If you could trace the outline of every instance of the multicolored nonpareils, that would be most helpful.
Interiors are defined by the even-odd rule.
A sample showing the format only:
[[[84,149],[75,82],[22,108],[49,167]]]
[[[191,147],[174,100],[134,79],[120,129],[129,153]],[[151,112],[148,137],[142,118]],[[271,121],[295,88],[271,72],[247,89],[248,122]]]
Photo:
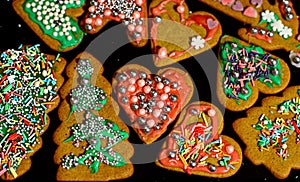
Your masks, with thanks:
[[[0,159],[1,163],[0,168],[0,176],[5,175],[4,179],[18,178],[17,171],[23,160],[28,158],[33,153],[36,146],[40,145],[42,135],[48,125],[48,121],[47,110],[55,103],[58,98],[57,93],[57,79],[55,73],[55,62],[60,60],[59,55],[55,59],[51,59],[45,54],[40,52],[39,45],[32,46],[19,47],[18,49],[9,49],[1,53],[0,59],[1,63],[0,88],[1,88],[0,101]]]

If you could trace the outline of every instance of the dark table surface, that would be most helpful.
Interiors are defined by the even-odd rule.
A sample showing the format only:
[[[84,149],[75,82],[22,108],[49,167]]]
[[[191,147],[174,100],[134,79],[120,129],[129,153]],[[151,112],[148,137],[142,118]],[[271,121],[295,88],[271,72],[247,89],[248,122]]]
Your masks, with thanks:
[[[244,157],[242,165],[239,171],[231,177],[223,179],[217,179],[192,175],[170,171],[156,166],[153,162],[160,148],[159,143],[147,146],[142,144],[135,133],[131,130],[129,139],[135,146],[139,146],[132,159],[134,162],[134,174],[130,177],[121,181],[171,181],[175,180],[200,181],[237,181],[241,180],[262,181],[278,181],[263,165],[257,166],[253,165],[248,159]],[[242,149],[246,148],[244,144],[232,129],[232,123],[238,118],[245,117],[245,111],[241,112],[231,112],[223,108],[216,99],[214,86],[215,82],[215,72],[217,68],[217,57],[218,45],[212,49],[194,57],[181,61],[178,65],[185,69],[189,72],[195,82],[196,91],[191,101],[200,100],[215,103],[224,113],[224,129],[222,134],[227,135],[235,139],[240,145]],[[132,61],[141,56],[147,55],[151,55],[150,41],[144,48],[136,48],[129,44],[118,47],[118,38],[126,36],[125,31],[118,30],[114,36],[106,38],[101,41],[96,41],[99,34],[86,36],[81,44],[75,49],[60,55],[70,61],[79,53],[86,50],[90,52],[104,63],[104,76],[110,81],[114,72],[123,65]],[[16,48],[21,44],[41,44],[41,48],[43,52],[53,54],[58,54],[49,48],[40,40],[14,11],[11,4],[11,0],[1,0],[0,5],[0,51],[10,48]],[[14,181],[29,181],[34,179],[46,181],[56,181],[55,177],[58,166],[53,162],[53,156],[57,146],[52,140],[53,134],[59,123],[56,109],[50,113],[51,123],[49,127],[42,136],[43,142],[43,147],[31,157],[32,161],[31,169],[26,173]],[[206,11],[215,15],[221,23],[223,34],[228,34],[236,37],[238,28],[244,25],[240,22],[235,20],[195,0],[186,0],[189,6],[191,11]],[[291,73],[291,79],[288,86],[300,85],[300,70],[290,64],[288,56],[289,53],[284,51],[272,51],[272,53],[284,59],[290,67]],[[299,176],[299,171],[293,169],[286,181],[300,181]],[[100,51],[102,47],[114,45],[114,50],[110,53]],[[267,96],[263,94],[259,94],[259,99],[254,106],[259,106],[262,98]],[[107,29],[117,23],[111,22],[104,28]],[[294,2],[296,10],[300,13],[300,6]],[[172,124],[166,133],[160,138],[164,138],[172,128]],[[92,40],[94,44],[91,50],[89,46]],[[149,162],[137,162],[142,158]],[[103,60],[103,54],[108,55],[107,59]],[[120,118],[125,119],[121,113]],[[94,47],[100,47],[96,51]]]

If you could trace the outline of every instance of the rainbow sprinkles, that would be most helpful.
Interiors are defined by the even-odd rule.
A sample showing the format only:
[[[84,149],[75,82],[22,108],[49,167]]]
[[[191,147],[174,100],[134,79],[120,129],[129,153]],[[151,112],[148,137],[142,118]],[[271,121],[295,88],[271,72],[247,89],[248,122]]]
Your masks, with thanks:
[[[57,82],[54,72],[54,64],[58,59],[58,55],[55,60],[51,60],[44,54],[40,52],[38,44],[30,47],[24,47],[17,49],[9,49],[1,53],[0,60],[1,60],[0,67],[1,72],[0,77],[0,90],[1,88],[0,98],[0,176],[5,175],[6,179],[18,177],[17,171],[23,160],[28,158],[35,151],[35,147],[40,144],[40,137],[48,124],[47,119],[47,109],[53,105],[58,97],[56,92],[57,88],[56,84]]]

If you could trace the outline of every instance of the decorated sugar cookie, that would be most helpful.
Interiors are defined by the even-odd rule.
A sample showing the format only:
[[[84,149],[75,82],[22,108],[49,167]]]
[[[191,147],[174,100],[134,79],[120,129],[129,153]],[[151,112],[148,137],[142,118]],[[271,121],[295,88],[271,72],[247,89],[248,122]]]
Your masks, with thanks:
[[[234,130],[246,145],[244,153],[247,158],[255,165],[263,165],[276,177],[280,179],[284,179],[288,177],[292,169],[300,169],[300,161],[298,160],[300,156],[299,152],[300,148],[300,138],[299,103],[300,86],[293,86],[286,89],[281,96],[271,96],[264,98],[259,106],[247,110],[247,116],[239,119],[234,122],[233,125]]]
[[[77,47],[80,43],[84,37],[84,33],[80,27],[78,23],[78,16],[80,16],[82,12],[82,7],[85,2],[84,0],[15,0],[13,2],[13,6],[16,12],[41,39],[52,49],[58,51],[63,52],[71,50]]]
[[[131,123],[133,129],[144,143],[149,144],[155,142],[166,130],[169,124],[173,122],[181,111],[182,108],[188,103],[192,96],[194,90],[192,81],[189,74],[178,68],[167,68],[159,70],[157,73],[153,73],[145,67],[135,64],[128,64],[117,71],[114,76],[112,83],[115,95],[116,95],[118,103],[126,113]]]
[[[159,67],[169,65],[205,51],[215,46],[219,40],[222,33],[222,29],[220,24],[216,17],[207,12],[199,11],[190,13],[187,5],[184,0],[156,0],[150,3],[149,13],[151,20],[150,31],[151,39],[151,43],[154,55],[154,64]],[[165,30],[175,30],[179,33],[171,33]]]
[[[126,1],[118,0],[113,1],[107,0],[92,0],[86,3],[86,5],[88,10],[85,14],[83,19],[81,21],[81,25],[84,31],[90,34],[98,33],[109,21],[115,21],[124,24],[127,28],[127,34],[129,39],[132,44],[138,47],[142,47],[147,43],[148,35],[147,4],[147,0],[130,0]]]
[[[0,168],[0,175],[3,180],[12,180],[21,176],[31,168],[31,161],[30,157],[34,155],[42,146],[42,135],[47,129],[50,123],[50,119],[47,114],[58,106],[60,99],[57,92],[63,83],[64,79],[61,75],[66,63],[64,59],[57,56],[48,55],[40,51],[39,45],[25,46],[16,49],[7,49],[0,54],[1,65],[0,86],[1,90],[0,99],[0,154],[0,159],[1,163]]]
[[[219,60],[219,66],[217,80],[217,95],[220,102],[223,105],[228,109],[234,111],[242,111],[252,106],[258,98],[259,92],[266,94],[272,94],[280,92],[288,85],[290,78],[290,71],[288,65],[280,58],[267,52],[263,49],[261,47],[249,44],[231,36],[225,35],[221,39],[218,58]]]
[[[210,103],[204,102],[193,102],[187,106],[182,112],[172,131],[168,136],[163,145],[156,162],[157,165],[166,169],[196,175],[218,178],[225,178],[233,175],[240,169],[242,162],[242,151],[238,143],[233,139],[227,136],[221,134],[223,127],[223,121],[222,114],[217,107]]]
[[[69,78],[63,87],[60,93],[63,100],[58,110],[59,118],[62,122],[53,136],[53,138],[58,147],[55,153],[54,160],[59,166],[57,171],[56,180],[71,181],[77,180],[84,181],[106,181],[126,178],[132,175],[133,171],[133,166],[129,160],[133,153],[133,147],[128,141],[129,134],[128,129],[118,116],[119,111],[118,106],[113,100],[110,95],[111,91],[111,87],[108,81],[102,76],[103,68],[98,60],[88,53],[84,52],[76,57],[67,67],[66,73]]]
[[[266,0],[200,0],[198,1],[203,2],[218,10],[223,12],[228,15],[248,25],[244,28],[243,28],[238,31],[239,36],[244,40],[248,42],[259,46],[266,50],[274,50],[283,49],[287,51],[297,51],[300,47],[299,37],[298,34],[299,22],[291,0],[275,0],[275,4],[270,4],[270,2]]]

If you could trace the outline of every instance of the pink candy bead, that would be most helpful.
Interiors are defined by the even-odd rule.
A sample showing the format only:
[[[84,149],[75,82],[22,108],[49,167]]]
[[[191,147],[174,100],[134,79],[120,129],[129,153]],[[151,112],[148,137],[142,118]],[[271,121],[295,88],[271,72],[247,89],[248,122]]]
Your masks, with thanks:
[[[227,145],[226,147],[226,151],[229,155],[230,154],[234,152],[234,147],[231,145]]]
[[[134,85],[129,85],[128,88],[129,93],[130,92],[134,92],[136,89]]]
[[[146,94],[149,93],[150,93],[151,89],[151,87],[147,85],[147,86],[144,87],[143,90]]]
[[[161,112],[161,110],[159,109],[154,109],[152,113],[154,117],[158,118],[160,116]]]
[[[137,11],[135,11],[132,16],[133,16],[134,19],[139,19],[140,17],[140,13]]]
[[[135,29],[136,31],[137,32],[142,32],[143,30],[143,26],[139,25],[138,26],[137,25]]]
[[[135,29],[135,25],[131,24],[130,23],[127,27],[127,29],[131,32],[133,32]]]
[[[156,88],[158,89],[162,89],[164,86],[164,84],[160,82],[158,84],[157,82]]]
[[[162,59],[163,58],[167,57],[167,49],[165,47],[161,47],[158,51],[158,57]]]
[[[136,96],[132,96],[131,98],[131,102],[135,102],[134,103],[138,101],[138,97]]]
[[[140,115],[145,115],[146,111],[145,109],[139,109],[139,111],[138,111]]]
[[[170,87],[169,86],[165,86],[164,88],[164,92],[167,93],[171,92],[170,91]]]
[[[110,11],[112,10],[106,9],[104,12],[105,17],[106,16],[110,16],[112,12]]]
[[[130,84],[135,84],[136,80],[135,78],[130,78],[129,81]]]
[[[94,21],[90,18],[87,18],[85,21],[86,24],[90,24]]]
[[[95,21],[95,25],[97,26],[101,26],[102,24],[102,19],[101,18],[97,18]]]
[[[165,100],[168,99],[168,94],[164,94],[166,93],[162,94],[160,98],[161,100]]]
[[[162,101],[158,101],[157,104],[158,108],[163,108],[164,106],[164,102]]]
[[[151,119],[147,121],[147,125],[151,128],[155,125],[155,121],[152,119]]]
[[[214,109],[210,109],[209,111],[208,109],[208,116],[213,117],[211,116],[215,116],[216,112]]]
[[[138,6],[142,6],[143,4],[143,0],[135,0],[135,2]]]
[[[180,13],[184,13],[185,9],[183,5],[179,5],[177,8],[177,12]]]
[[[93,13],[95,10],[95,6],[90,6],[88,9],[89,12]]]
[[[138,86],[141,87],[145,86],[145,80],[141,79],[139,80],[138,81]]]

